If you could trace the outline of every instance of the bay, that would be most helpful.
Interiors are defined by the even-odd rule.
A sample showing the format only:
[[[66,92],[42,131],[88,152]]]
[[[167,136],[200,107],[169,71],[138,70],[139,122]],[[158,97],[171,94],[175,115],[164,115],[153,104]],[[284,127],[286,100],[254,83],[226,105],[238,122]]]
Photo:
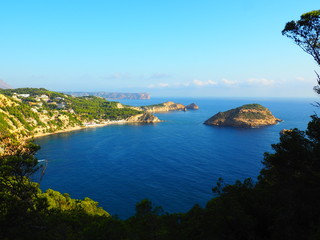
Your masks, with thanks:
[[[249,177],[256,179],[262,166],[263,152],[272,151],[271,144],[279,142],[279,132],[283,129],[298,128],[304,131],[310,118],[318,109],[311,105],[316,99],[276,99],[248,98],[244,99],[202,98],[195,99],[189,98],[156,98],[149,100],[120,100],[121,103],[135,106],[148,105],[171,100],[186,105],[195,102],[201,109],[195,110],[154,114],[165,122],[153,124],[137,124],[111,125],[99,128],[93,128],[41,137],[35,140],[42,148],[37,154],[37,158],[49,160],[44,178],[41,182],[41,189],[45,190],[49,188],[65,193],[69,193],[71,197],[81,199],[89,197],[95,200],[108,212],[121,218],[126,218],[134,214],[135,204],[143,199],[148,198],[156,205],[161,205],[167,212],[185,212],[197,203],[202,206],[214,196],[211,191],[219,177],[223,177],[226,183],[232,183],[236,180],[242,180]],[[267,127],[247,129],[208,126],[203,124],[205,120],[220,111],[225,111],[249,103],[258,103],[270,109],[274,115],[284,121],[276,125]]]

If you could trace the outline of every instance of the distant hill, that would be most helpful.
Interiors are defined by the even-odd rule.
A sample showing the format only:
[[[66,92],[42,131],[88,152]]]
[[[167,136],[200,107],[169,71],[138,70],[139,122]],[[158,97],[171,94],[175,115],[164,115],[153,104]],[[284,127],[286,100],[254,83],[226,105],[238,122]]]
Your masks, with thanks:
[[[8,84],[2,80],[0,78],[0,89],[12,89],[12,87]]]
[[[139,99],[143,100],[150,99],[150,94],[146,93],[131,93],[113,92],[62,92],[73,96],[79,97],[84,96],[95,96],[102,97],[108,99]]]
[[[203,123],[209,125],[222,126],[245,127],[257,127],[277,124],[277,123],[281,121],[280,119],[274,117],[270,111],[266,108],[259,104],[247,104],[240,107],[226,111],[227,112],[220,112],[216,114]]]

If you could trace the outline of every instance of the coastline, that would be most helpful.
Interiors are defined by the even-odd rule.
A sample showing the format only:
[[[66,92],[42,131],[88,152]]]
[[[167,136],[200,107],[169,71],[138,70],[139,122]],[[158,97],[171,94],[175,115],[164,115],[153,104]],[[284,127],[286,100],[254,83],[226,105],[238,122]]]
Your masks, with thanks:
[[[119,120],[115,121],[110,121],[102,123],[96,124],[86,124],[82,126],[78,126],[55,131],[54,132],[46,133],[35,134],[28,138],[30,139],[34,138],[38,138],[50,135],[61,133],[70,132],[85,129],[89,128],[104,127],[110,125],[123,124],[132,123],[151,124],[146,122],[132,121],[122,120]]]

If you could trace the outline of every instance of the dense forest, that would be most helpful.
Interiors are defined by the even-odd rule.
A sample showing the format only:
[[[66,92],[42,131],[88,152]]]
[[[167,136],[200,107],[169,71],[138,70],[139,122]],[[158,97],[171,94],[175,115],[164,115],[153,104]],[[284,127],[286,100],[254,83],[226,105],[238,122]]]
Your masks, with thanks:
[[[256,183],[251,178],[236,182],[230,185],[224,183],[222,178],[212,190],[218,195],[202,207],[196,205],[186,213],[167,213],[160,207],[155,206],[147,199],[137,203],[135,215],[125,220],[117,219],[98,207],[98,203],[88,198],[81,200],[71,199],[68,194],[62,194],[53,190],[41,191],[38,184],[34,182],[36,177],[40,178],[46,167],[39,164],[34,156],[39,147],[30,142],[24,149],[17,151],[15,155],[8,155],[0,157],[0,239],[123,239],[140,239],[196,239],[231,239],[247,240],[254,239],[320,239],[320,119],[317,115],[313,115],[305,131],[294,129],[283,131],[280,135],[279,143],[272,145],[273,152],[264,154],[263,167]],[[312,55],[320,67],[320,11],[313,11],[302,15],[300,20],[288,22],[282,34],[291,38],[304,50]],[[319,93],[320,81],[318,76],[318,85],[314,90]],[[80,100],[76,104],[82,104]]]

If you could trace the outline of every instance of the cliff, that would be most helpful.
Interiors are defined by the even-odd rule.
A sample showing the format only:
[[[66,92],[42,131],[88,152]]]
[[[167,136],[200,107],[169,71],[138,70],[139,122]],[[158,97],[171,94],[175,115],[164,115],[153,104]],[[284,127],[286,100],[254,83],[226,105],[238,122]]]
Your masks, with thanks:
[[[177,111],[186,110],[186,109],[185,105],[169,101],[164,103],[158,104],[145,106],[137,107],[129,107],[136,110],[143,111],[150,113],[164,112],[173,111]]]
[[[149,113],[143,113],[141,114],[140,114],[130,117],[125,121],[129,122],[144,123],[150,123],[161,122],[161,120],[157,117]]]
[[[194,103],[188,105],[187,104],[186,109],[194,110],[198,110],[199,108],[199,106]]]
[[[204,122],[204,124],[210,125],[221,126],[244,127],[258,127],[276,124],[282,120],[274,117],[270,111],[266,108],[258,104],[248,104],[225,112],[220,112],[215,115]]]

